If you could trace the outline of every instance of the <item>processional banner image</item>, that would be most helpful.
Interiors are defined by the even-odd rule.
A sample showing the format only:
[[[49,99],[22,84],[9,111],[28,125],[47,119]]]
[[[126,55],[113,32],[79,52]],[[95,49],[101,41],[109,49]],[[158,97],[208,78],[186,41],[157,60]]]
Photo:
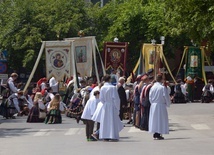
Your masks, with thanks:
[[[91,41],[95,38],[91,37],[78,37],[74,38],[66,38],[63,40],[68,41],[74,41],[73,45],[74,47],[74,53],[73,56],[75,57],[70,59],[76,61],[76,68],[78,73],[80,73],[80,76],[85,77],[85,76],[90,77],[92,73],[92,68],[93,62],[92,58],[93,58],[92,54],[93,50],[93,41]],[[72,74],[74,73],[73,69],[72,71],[71,69]],[[72,58],[72,55],[71,56]],[[72,67],[71,68],[72,70]]]
[[[70,60],[71,54],[71,43],[67,41],[47,41],[45,46],[46,56],[46,75],[49,80],[53,75],[55,77],[57,81],[61,81],[64,77],[70,77],[71,75],[71,64]]]
[[[118,42],[120,43],[114,42],[108,42],[104,43],[104,60],[105,60],[104,64],[105,68],[107,71],[111,71],[113,69],[118,70],[116,69],[120,69],[123,73],[124,76],[125,74],[126,68],[126,64],[128,48],[128,42]]]
[[[186,76],[190,75],[193,79],[195,76],[200,78],[203,79],[202,71],[204,64],[203,56],[201,55],[203,55],[201,49],[198,47],[188,47],[187,49],[186,66]]]
[[[158,71],[160,67],[161,57],[161,55],[163,52],[162,44],[158,44],[152,45],[154,44],[144,44],[143,46],[142,53],[144,61],[144,68],[145,66],[144,70],[146,73],[149,69],[153,69],[157,71]]]

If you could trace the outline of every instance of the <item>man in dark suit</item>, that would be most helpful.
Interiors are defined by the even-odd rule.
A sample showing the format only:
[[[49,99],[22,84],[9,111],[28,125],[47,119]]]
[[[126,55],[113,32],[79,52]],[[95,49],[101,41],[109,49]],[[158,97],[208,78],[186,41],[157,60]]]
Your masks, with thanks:
[[[119,115],[122,122],[123,118],[123,115],[125,111],[125,109],[127,106],[127,99],[124,87],[123,86],[125,82],[125,78],[124,77],[120,77],[118,81],[117,87],[120,100],[120,113]]]

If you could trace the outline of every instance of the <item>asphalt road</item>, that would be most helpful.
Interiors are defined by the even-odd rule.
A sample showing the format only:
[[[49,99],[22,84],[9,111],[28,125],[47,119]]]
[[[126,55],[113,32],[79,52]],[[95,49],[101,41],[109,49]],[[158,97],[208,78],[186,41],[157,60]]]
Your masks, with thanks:
[[[67,117],[63,116],[63,124],[57,124],[31,123],[26,123],[26,117],[17,117],[17,119],[11,119],[5,120],[0,115],[0,155],[62,155],[66,154],[77,155],[119,155],[117,154],[126,155],[134,154],[138,155],[214,155],[214,103],[204,104],[206,103],[188,103],[186,104],[172,104],[170,108],[168,108],[170,128],[170,135],[164,135],[165,140],[153,140],[152,135],[147,132],[137,129],[131,125],[126,124],[127,121],[124,121],[125,127],[120,133],[120,138],[119,142],[102,142],[104,141],[90,142],[86,141],[84,124],[81,121],[78,125],[75,120]]]

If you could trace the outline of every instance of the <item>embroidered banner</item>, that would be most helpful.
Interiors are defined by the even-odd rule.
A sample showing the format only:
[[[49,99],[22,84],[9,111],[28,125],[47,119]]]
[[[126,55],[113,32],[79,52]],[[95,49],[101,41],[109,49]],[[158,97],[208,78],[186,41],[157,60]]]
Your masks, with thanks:
[[[92,74],[92,68],[93,60],[92,62],[93,55],[92,57],[93,51],[93,46],[96,46],[94,45],[93,44],[93,37],[77,37],[75,38],[65,38],[65,41],[74,41],[74,59],[76,62],[76,68],[78,73],[80,73],[80,76],[85,77],[85,76],[90,77]],[[74,73],[73,69],[71,70],[72,74]],[[70,59],[73,60],[73,58]]]
[[[57,81],[59,81],[63,80],[64,77],[70,78],[71,76],[71,64],[70,60],[71,54],[71,44],[70,42],[62,41],[47,41],[45,46],[46,56],[46,76],[49,80],[53,75],[55,77]]]
[[[123,75],[125,75],[126,67],[126,63],[128,48],[128,42],[107,42],[105,43],[104,44],[104,60],[105,60],[104,64],[105,68],[107,71],[111,71],[112,69],[117,70],[119,70],[118,69],[122,71]]]
[[[158,71],[156,72],[157,74],[159,70],[161,66],[161,60],[162,58],[160,53],[163,53],[163,49],[162,44],[154,44],[156,45],[150,44],[144,44],[143,46],[142,53],[143,51],[144,67],[144,71],[146,72],[150,69],[155,69],[153,70]]]
[[[200,78],[203,79],[202,71],[203,59],[202,52],[200,48],[198,47],[188,47],[187,55],[186,64],[186,77],[189,76],[191,76],[193,79],[195,76]]]

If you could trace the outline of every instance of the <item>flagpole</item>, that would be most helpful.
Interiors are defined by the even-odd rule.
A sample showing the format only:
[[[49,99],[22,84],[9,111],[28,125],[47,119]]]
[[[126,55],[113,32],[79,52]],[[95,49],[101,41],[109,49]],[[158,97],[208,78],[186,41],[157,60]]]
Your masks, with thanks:
[[[40,51],[34,66],[32,71],[25,86],[23,91],[25,92],[27,89],[33,77],[38,65],[42,55],[45,45],[45,41],[43,41],[42,44]]]

